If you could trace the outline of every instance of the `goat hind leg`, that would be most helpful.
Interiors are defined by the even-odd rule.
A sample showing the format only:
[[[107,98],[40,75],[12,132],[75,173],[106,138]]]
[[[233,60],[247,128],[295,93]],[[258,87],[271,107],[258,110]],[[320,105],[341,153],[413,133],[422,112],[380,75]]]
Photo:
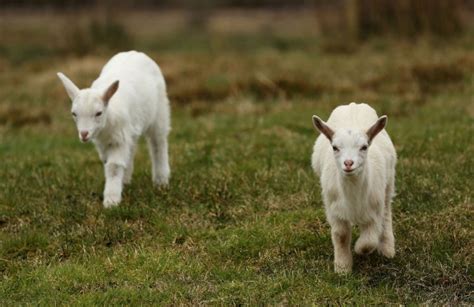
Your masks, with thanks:
[[[150,133],[147,139],[148,143],[149,150],[152,163],[152,179],[155,185],[160,186],[167,185],[169,181],[170,173],[169,161],[168,152],[168,147],[167,134],[160,133],[159,129],[155,127]]]

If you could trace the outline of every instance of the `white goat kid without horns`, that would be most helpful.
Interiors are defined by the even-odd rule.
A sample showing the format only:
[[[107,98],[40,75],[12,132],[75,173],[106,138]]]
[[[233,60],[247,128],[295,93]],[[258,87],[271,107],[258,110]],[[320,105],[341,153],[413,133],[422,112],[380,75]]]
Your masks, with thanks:
[[[391,202],[394,192],[396,153],[390,137],[384,129],[387,122],[387,116],[378,117],[374,109],[366,104],[350,104],[337,107],[331,114],[326,124],[318,116],[313,116],[313,124],[322,134],[318,137],[314,146],[312,157],[312,166],[316,174],[320,176],[323,200],[327,219],[331,227],[331,235],[334,248],[334,266],[336,273],[350,273],[352,269],[351,236],[351,227],[354,223],[360,227],[360,236],[355,245],[355,253],[360,254],[369,254],[376,250],[386,257],[391,258],[395,255],[394,238],[392,227]]]
[[[57,73],[72,101],[72,115],[78,129],[79,137],[82,142],[92,141],[95,145],[100,157],[104,164],[106,181],[105,186],[103,203],[106,208],[120,203],[123,183],[130,183],[133,170],[133,161],[137,140],[141,135],[145,135],[148,143],[152,164],[153,182],[157,185],[164,185],[168,184],[170,173],[168,158],[168,146],[167,139],[170,129],[170,111],[164,78],[157,64],[145,54],[134,51],[118,53],[104,66],[99,77],[95,80],[90,88],[80,90],[71,80],[61,73]]]

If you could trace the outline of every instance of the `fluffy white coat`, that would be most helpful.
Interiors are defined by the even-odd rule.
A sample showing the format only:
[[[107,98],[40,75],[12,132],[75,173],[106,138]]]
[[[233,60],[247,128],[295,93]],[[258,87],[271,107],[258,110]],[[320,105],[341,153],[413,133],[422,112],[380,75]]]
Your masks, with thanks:
[[[385,130],[386,116],[378,118],[375,110],[366,104],[352,103],[334,108],[326,124],[314,115],[313,120],[315,125],[322,133],[317,139],[313,149],[312,160],[312,166],[315,172],[320,178],[323,199],[327,219],[331,227],[332,237],[335,253],[335,271],[342,273],[350,272],[352,268],[352,255],[350,250],[351,238],[351,225],[359,225],[361,232],[360,237],[356,243],[355,250],[357,254],[368,254],[376,249],[385,256],[391,258],[395,253],[391,211],[391,201],[394,194],[396,155],[395,149],[389,136]]]
[[[159,67],[153,60],[143,53],[134,51],[117,53],[103,68],[99,76],[92,84],[90,88],[80,90],[63,73],[57,73],[72,101],[71,111],[76,124],[81,141],[86,142],[90,140],[94,143],[101,159],[104,164],[106,181],[103,201],[105,208],[120,203],[123,183],[130,183],[133,170],[133,161],[136,145],[140,136],[144,135],[148,142],[152,165],[153,182],[158,185],[168,184],[170,169],[168,159],[168,144],[167,139],[170,129],[170,109],[166,89],[165,81]]]

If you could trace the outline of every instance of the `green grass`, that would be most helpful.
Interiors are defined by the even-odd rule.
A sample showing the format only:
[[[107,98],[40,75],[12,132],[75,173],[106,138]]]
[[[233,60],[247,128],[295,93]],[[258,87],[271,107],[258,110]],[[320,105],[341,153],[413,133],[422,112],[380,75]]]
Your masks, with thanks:
[[[278,44],[270,43],[268,37],[257,33],[242,42],[232,36],[210,36],[208,43],[213,49],[200,49],[201,37],[196,50],[155,46],[146,49],[161,65],[168,81],[173,107],[173,129],[170,139],[172,178],[169,188],[158,190],[152,187],[149,161],[145,145],[140,143],[132,185],[125,187],[123,201],[118,208],[105,210],[101,203],[103,184],[102,166],[92,145],[80,145],[68,109],[68,100],[53,72],[64,70],[85,87],[94,77],[108,57],[65,58],[52,54],[47,62],[34,57],[20,65],[6,57],[3,63],[9,73],[1,76],[0,135],[0,303],[4,304],[236,304],[316,304],[333,303],[372,304],[395,303],[473,303],[474,282],[472,260],[474,241],[473,229],[474,127],[474,65],[472,37],[460,38],[447,44],[430,41],[411,43],[388,41],[367,42],[350,53],[325,53],[317,40],[293,45],[295,37],[278,37]],[[354,258],[354,273],[348,277],[333,274],[330,230],[324,216],[318,180],[310,169],[310,156],[316,133],[311,126],[311,114],[318,114],[325,118],[336,105],[354,100],[367,102],[389,117],[388,130],[394,140],[399,157],[397,168],[397,194],[393,207],[397,256],[390,261],[377,255]]]

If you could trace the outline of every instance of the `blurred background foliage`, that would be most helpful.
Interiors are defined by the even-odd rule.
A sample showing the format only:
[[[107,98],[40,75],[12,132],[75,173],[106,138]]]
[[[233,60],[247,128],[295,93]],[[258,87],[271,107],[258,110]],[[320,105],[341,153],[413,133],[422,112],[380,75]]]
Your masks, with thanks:
[[[35,72],[36,76],[60,63],[91,57],[89,68],[84,62],[80,66],[91,71],[98,68],[104,59],[119,51],[134,49],[169,58],[168,63],[162,63],[170,89],[171,98],[177,103],[196,101],[218,101],[244,92],[260,99],[297,95],[311,97],[327,92],[350,92],[353,85],[324,77],[315,79],[316,71],[303,63],[322,54],[326,56],[355,56],[369,44],[371,48],[385,54],[396,49],[409,49],[411,44],[429,44],[425,49],[446,47],[453,41],[452,55],[459,48],[472,48],[474,0],[332,0],[234,0],[214,1],[182,0],[174,1],[126,0],[110,1],[4,0],[0,5],[0,70],[18,73],[18,78],[27,72]],[[415,64],[391,68],[395,72],[360,80],[360,87],[379,91],[381,87],[391,87],[392,92],[405,92],[408,100],[421,100],[421,94],[435,91],[439,87],[462,81],[472,65],[472,58],[463,55],[459,60],[428,62],[420,60]],[[299,60],[294,63],[278,61],[291,53]],[[18,100],[13,92],[0,95],[9,101]],[[7,110],[5,117],[12,113],[19,114],[17,107]],[[190,81],[185,78],[192,72],[196,77]],[[79,77],[91,79],[96,73]],[[199,64],[191,57],[200,57]],[[18,70],[25,62],[28,67]],[[236,54],[245,55],[235,60]],[[417,86],[408,90],[411,83]]]
[[[125,0],[87,0],[83,1],[75,0],[64,1],[54,0],[4,0],[0,5],[2,12],[0,20],[0,54],[16,63],[29,58],[42,57],[52,54],[69,54],[83,56],[87,54],[106,50],[113,51],[135,48],[147,50],[146,46],[141,45],[135,40],[143,38],[143,33],[150,33],[153,27],[178,27],[190,36],[206,34],[215,15],[221,15],[222,11],[234,12],[239,10],[266,11],[270,10],[281,14],[287,11],[299,11],[314,18],[302,32],[316,34],[323,42],[323,48],[331,52],[350,52],[362,41],[372,37],[390,36],[406,39],[415,39],[421,36],[434,36],[444,38],[451,38],[463,33],[474,10],[474,0],[402,0],[398,1],[384,0],[296,0],[292,1],[278,0],[201,0],[164,0],[160,1],[142,0],[135,1]],[[163,16],[151,14],[178,10],[180,14],[178,25],[175,18],[169,22],[152,23]],[[227,27],[231,30],[240,26],[229,21]],[[161,47],[155,36],[155,43],[150,43],[148,47]],[[35,20],[39,22],[51,22],[49,26],[34,24]],[[125,15],[130,12],[141,12],[145,14],[133,16]],[[140,21],[147,22],[142,27],[137,25]],[[271,36],[272,28],[264,29]],[[280,47],[284,48],[285,42],[280,41]],[[154,29],[160,33],[164,29]],[[134,23],[136,27],[129,27]],[[184,38],[181,43],[186,44]]]

